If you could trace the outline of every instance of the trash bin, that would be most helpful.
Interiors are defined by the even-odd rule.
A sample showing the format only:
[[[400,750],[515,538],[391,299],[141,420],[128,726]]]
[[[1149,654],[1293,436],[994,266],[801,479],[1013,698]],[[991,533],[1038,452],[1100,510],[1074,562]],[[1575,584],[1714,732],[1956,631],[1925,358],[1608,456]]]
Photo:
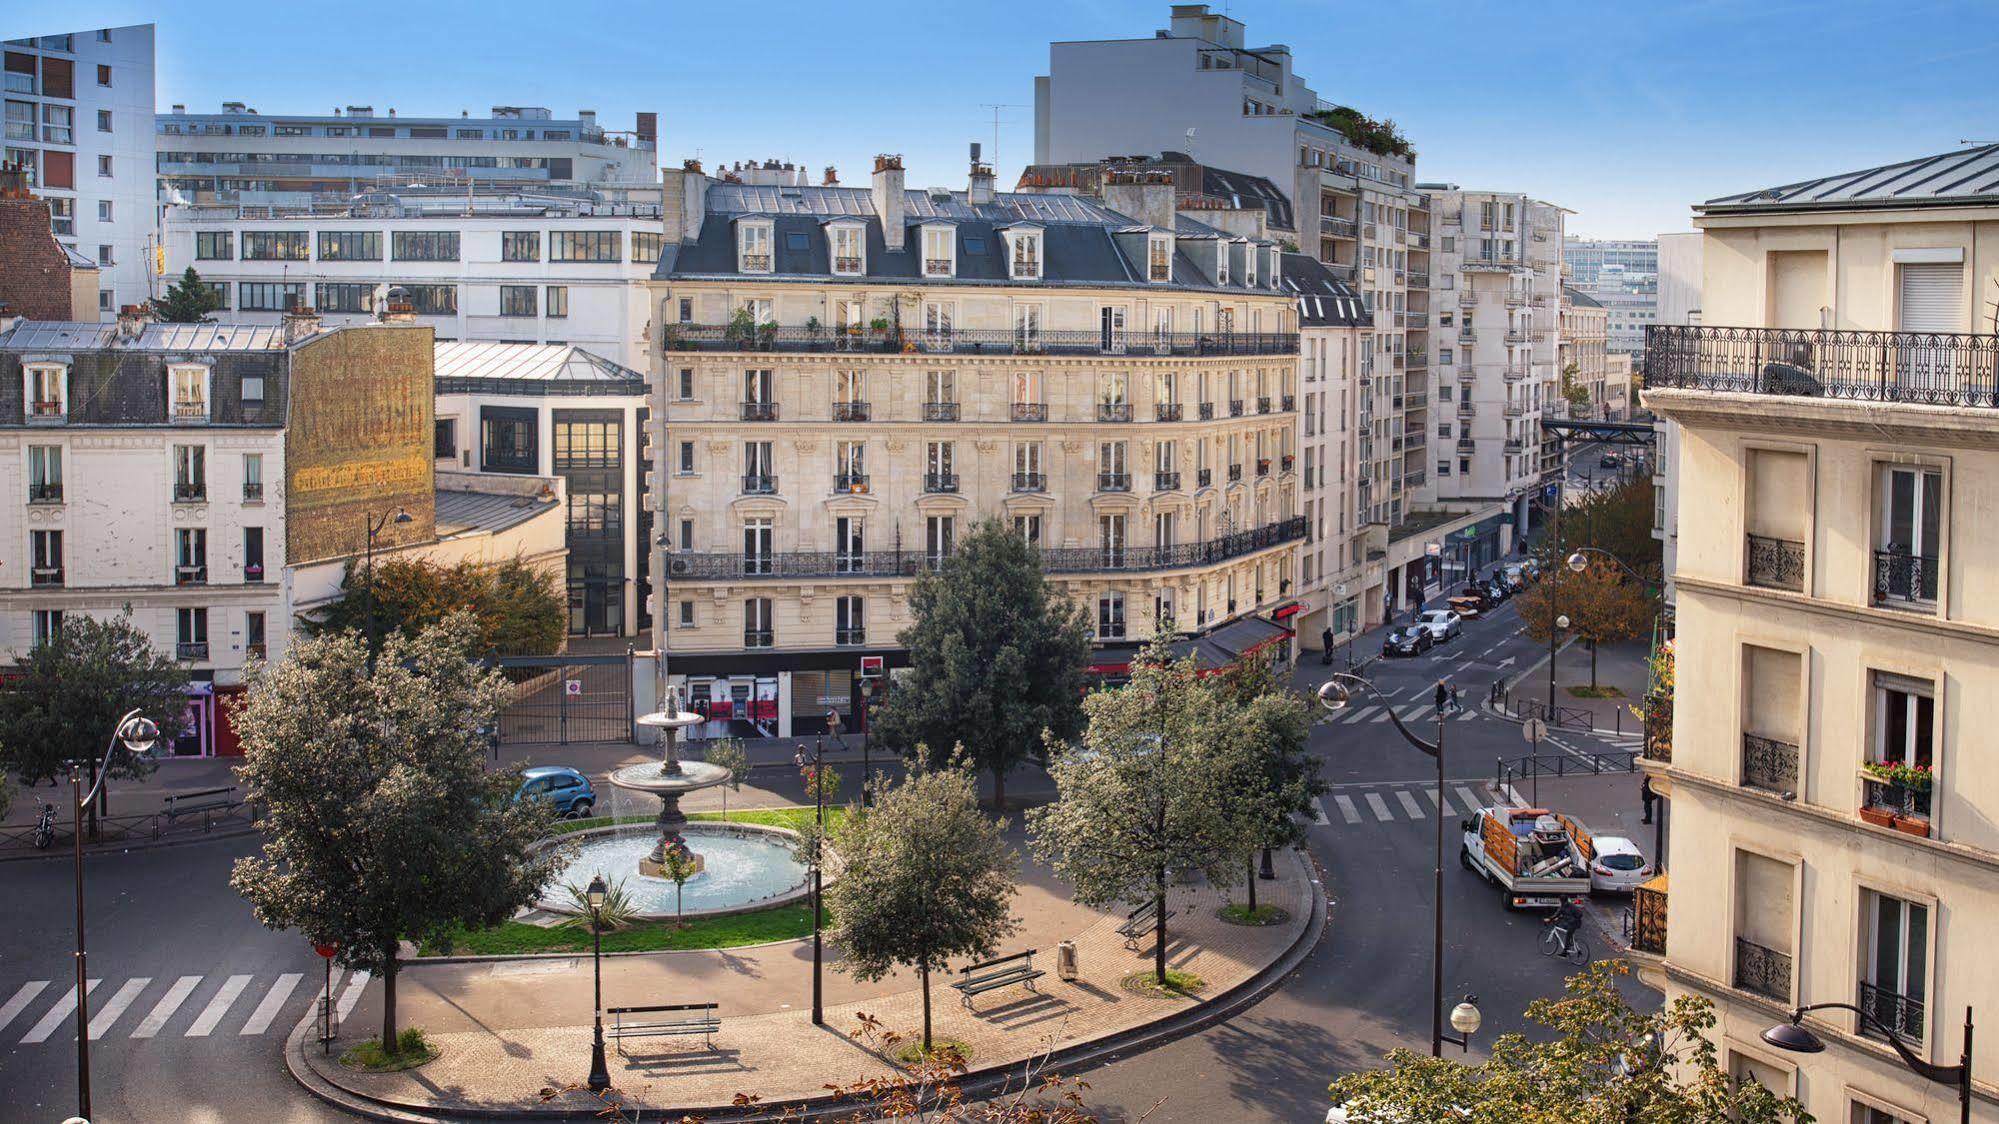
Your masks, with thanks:
[[[1056,947],[1058,976],[1062,981],[1073,982],[1078,978],[1077,954],[1075,941],[1066,939],[1058,942]]]

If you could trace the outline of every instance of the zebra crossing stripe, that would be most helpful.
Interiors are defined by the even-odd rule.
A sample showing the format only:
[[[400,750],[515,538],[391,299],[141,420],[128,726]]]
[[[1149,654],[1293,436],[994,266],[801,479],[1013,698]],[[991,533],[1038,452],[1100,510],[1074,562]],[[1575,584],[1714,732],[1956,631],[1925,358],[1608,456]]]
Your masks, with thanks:
[[[1463,786],[1458,786],[1454,790],[1467,813],[1474,811],[1485,804],[1479,799],[1475,793]]]
[[[1314,817],[1315,826],[1328,826],[1330,821],[1320,797],[1313,797],[1309,803]]]
[[[1453,810],[1441,791],[1435,788],[1426,788],[1422,791],[1427,796],[1440,815],[1447,816],[1451,814]]]
[[[1390,712],[1388,707],[1381,707],[1368,721],[1375,723],[1385,722],[1388,718]]]
[[[1361,818],[1352,799],[1342,794],[1336,794],[1334,798],[1346,824],[1355,824],[1361,822]]]
[[[241,1030],[240,1035],[257,1035],[263,1033],[275,1018],[282,1006],[302,978],[302,973],[284,973],[278,977]]]
[[[1426,814],[1406,789],[1395,789],[1395,795],[1408,817],[1413,820],[1425,819]]]
[[[206,1037],[212,1032],[253,978],[249,975],[231,975],[194,1022],[184,1033],[184,1037]]]
[[[1394,818],[1387,805],[1379,793],[1369,792],[1363,796],[1379,821],[1386,822],[1391,822]]]
[[[203,979],[201,975],[186,975],[179,978],[129,1036],[135,1039],[147,1039],[157,1034]]]
[[[0,1005],[0,1032],[4,1030],[48,986],[48,981],[38,981],[25,982],[4,1005]]]
[[[94,1041],[102,1038],[151,981],[151,977],[137,977],[127,980],[101,1009],[93,1013],[87,1029],[88,1037]]]
[[[371,975],[366,969],[353,973],[339,999],[336,1010],[338,1019],[344,1021],[358,1001]]]
[[[44,1015],[21,1040],[22,1044],[35,1044],[45,1041],[76,1010],[78,999],[77,989],[73,984],[57,1004]],[[94,990],[101,980],[92,978],[86,982],[85,989],[86,994]]]

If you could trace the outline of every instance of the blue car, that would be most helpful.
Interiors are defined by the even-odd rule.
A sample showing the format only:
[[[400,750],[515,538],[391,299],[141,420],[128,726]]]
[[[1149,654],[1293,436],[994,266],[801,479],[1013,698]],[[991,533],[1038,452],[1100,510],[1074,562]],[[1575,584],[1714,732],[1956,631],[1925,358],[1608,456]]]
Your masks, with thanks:
[[[523,783],[514,796],[514,800],[531,799],[545,801],[551,805],[558,815],[568,818],[582,818],[590,815],[594,807],[594,790],[588,778],[573,768],[562,766],[535,766],[523,770]]]

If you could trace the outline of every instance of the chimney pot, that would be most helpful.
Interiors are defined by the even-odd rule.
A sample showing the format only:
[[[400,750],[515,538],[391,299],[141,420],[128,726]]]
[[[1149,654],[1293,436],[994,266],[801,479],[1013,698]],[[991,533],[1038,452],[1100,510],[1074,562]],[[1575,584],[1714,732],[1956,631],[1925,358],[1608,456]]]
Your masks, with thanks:
[[[830,186],[837,186],[839,182],[836,167],[832,165],[828,165],[824,168],[823,185]]]
[[[881,223],[885,251],[900,252],[904,249],[905,237],[906,201],[903,164],[901,155],[882,154],[876,157],[871,187],[871,199],[875,212]]]

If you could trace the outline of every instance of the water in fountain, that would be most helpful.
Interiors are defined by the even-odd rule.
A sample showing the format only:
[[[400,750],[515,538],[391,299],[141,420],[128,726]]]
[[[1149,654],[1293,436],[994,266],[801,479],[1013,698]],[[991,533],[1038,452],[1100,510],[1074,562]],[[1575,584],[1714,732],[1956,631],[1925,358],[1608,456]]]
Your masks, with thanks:
[[[640,875],[638,867],[658,841],[648,822],[582,842],[554,879],[548,897],[559,903],[568,897],[556,885],[584,886],[600,872],[611,883],[623,882],[626,894],[640,912],[673,915],[681,904],[689,912],[732,908],[783,895],[804,885],[808,870],[794,858],[785,837],[755,833],[736,833],[719,824],[696,823],[685,831],[687,844],[706,859],[705,869],[686,880],[683,899],[677,903],[675,885],[670,879]]]

